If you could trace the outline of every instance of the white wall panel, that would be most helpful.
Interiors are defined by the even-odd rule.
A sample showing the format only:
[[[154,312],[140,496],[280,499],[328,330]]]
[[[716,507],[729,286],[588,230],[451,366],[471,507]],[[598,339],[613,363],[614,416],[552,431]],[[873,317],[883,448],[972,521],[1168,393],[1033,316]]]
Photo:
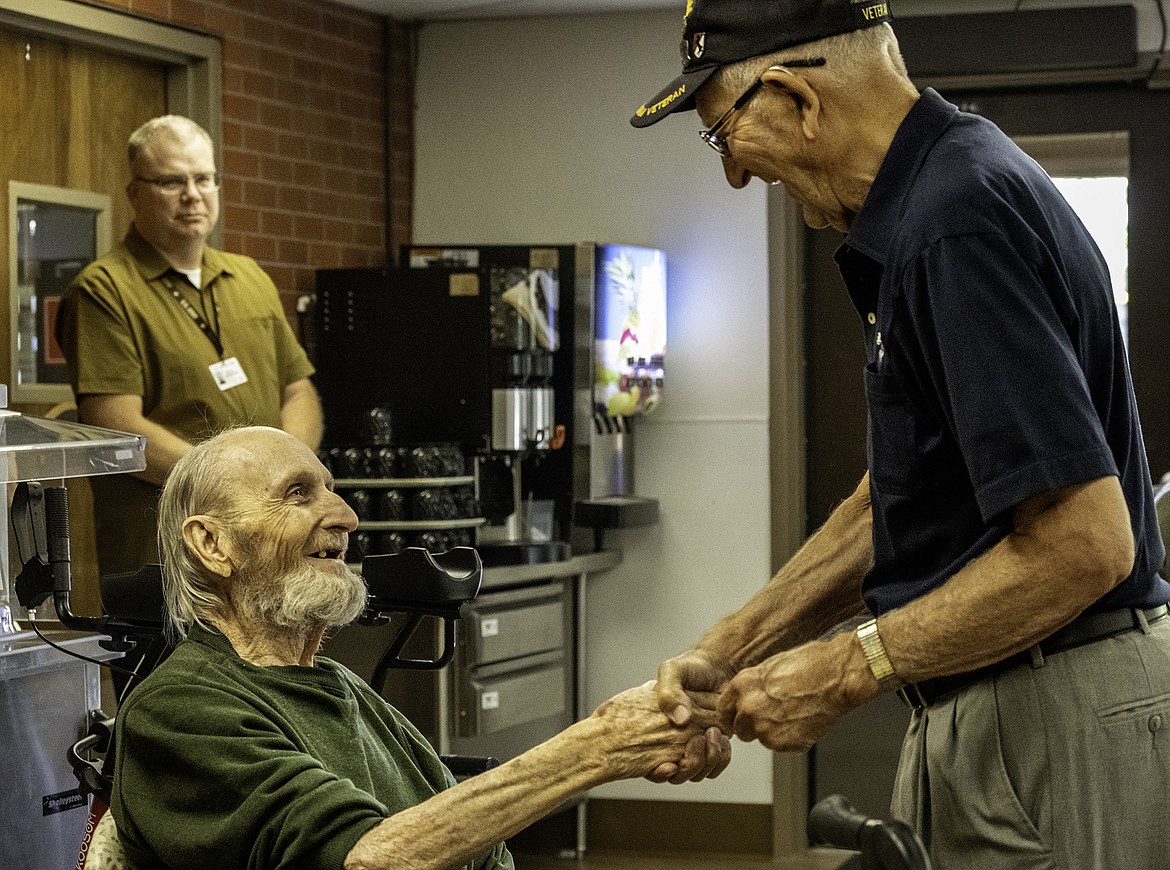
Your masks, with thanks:
[[[596,577],[589,587],[586,694],[591,707],[631,684],[655,677],[657,663],[689,646],[718,618],[739,608],[762,584],[769,574],[767,543],[769,532],[766,423],[747,421],[652,422],[637,431],[639,486],[660,498],[661,521],[657,526],[609,533],[625,554],[621,567]],[[616,782],[593,791],[594,795],[610,798],[771,803],[771,754],[758,744],[734,743],[732,766],[716,780],[670,788],[643,781]]]
[[[427,24],[420,33],[417,82],[415,242],[505,243],[627,242],[663,248],[668,256],[669,328],[667,402],[638,432],[637,490],[661,499],[662,523],[613,537],[627,552],[621,567],[596,577],[589,593],[588,699],[592,703],[653,675],[659,660],[693,643],[715,619],[742,603],[768,576],[767,276],[766,191],[758,182],[739,192],[726,185],[718,159],[698,138],[699,119],[691,112],[638,132],[627,124],[633,109],[677,74],[681,15],[665,12]],[[729,771],[711,783],[679,788],[632,782],[607,786],[601,794],[648,799],[769,803],[771,799],[771,764],[759,746],[741,746]]]

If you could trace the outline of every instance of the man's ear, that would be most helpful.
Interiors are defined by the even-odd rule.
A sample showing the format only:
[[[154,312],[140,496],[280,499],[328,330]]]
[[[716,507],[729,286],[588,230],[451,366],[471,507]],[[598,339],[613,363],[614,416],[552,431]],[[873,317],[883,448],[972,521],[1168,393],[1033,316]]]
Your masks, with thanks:
[[[760,77],[767,85],[779,89],[792,99],[799,114],[803,135],[808,139],[815,139],[819,133],[821,104],[819,94],[806,78],[786,67],[778,65],[769,68]]]
[[[187,518],[182,527],[183,540],[188,548],[208,571],[225,578],[230,577],[235,566],[229,551],[230,547],[227,540],[226,532],[212,517],[197,515]]]

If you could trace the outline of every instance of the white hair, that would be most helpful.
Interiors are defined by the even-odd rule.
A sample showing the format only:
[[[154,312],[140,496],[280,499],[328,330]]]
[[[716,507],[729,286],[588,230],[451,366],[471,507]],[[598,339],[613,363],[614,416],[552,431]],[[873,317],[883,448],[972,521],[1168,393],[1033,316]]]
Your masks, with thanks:
[[[169,474],[159,500],[157,529],[159,554],[163,565],[163,588],[169,627],[184,637],[191,625],[207,627],[214,617],[224,615],[226,605],[219,583],[204,571],[201,565],[184,541],[183,527],[187,518],[195,515],[221,512],[231,504],[223,486],[223,476],[216,468],[220,442],[216,437],[196,445],[182,457]]]

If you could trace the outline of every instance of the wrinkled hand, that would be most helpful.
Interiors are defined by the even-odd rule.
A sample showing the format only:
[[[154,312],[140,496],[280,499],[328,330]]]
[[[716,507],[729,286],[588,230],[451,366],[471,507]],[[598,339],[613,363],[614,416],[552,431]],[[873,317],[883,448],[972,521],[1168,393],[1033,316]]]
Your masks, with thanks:
[[[731,681],[719,700],[718,709],[734,735],[744,741],[758,740],[767,748],[777,751],[807,751],[834,721],[867,698],[863,694],[865,685],[850,668],[857,666],[846,646],[853,636],[846,634],[828,641],[815,641],[775,655],[756,666],[743,669]]]
[[[703,754],[713,756],[721,772],[730,759],[730,744],[718,726],[715,695],[704,695],[685,725],[677,725],[661,712],[655,690],[655,681],[650,681],[641,686],[626,690],[600,705],[592,716],[604,722],[608,736],[607,763],[616,766],[620,778],[648,776],[663,765],[679,765],[681,759],[702,749]]]
[[[730,728],[718,715],[719,696],[732,676],[732,669],[699,649],[693,649],[660,664],[656,692],[658,704],[662,712],[678,725],[685,725],[699,717],[712,717],[716,725],[689,741],[681,758],[661,765],[645,777],[655,783],[670,782],[675,784],[717,777],[730,763],[731,749],[728,735]]]

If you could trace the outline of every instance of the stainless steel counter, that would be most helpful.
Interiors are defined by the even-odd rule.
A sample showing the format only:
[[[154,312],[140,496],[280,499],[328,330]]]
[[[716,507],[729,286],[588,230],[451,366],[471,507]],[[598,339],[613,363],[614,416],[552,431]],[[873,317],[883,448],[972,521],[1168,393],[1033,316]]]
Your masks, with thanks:
[[[620,551],[605,550],[603,551],[575,556],[567,560],[547,563],[488,567],[484,568],[482,589],[495,589],[540,580],[586,575],[610,569],[619,564],[622,557]]]

